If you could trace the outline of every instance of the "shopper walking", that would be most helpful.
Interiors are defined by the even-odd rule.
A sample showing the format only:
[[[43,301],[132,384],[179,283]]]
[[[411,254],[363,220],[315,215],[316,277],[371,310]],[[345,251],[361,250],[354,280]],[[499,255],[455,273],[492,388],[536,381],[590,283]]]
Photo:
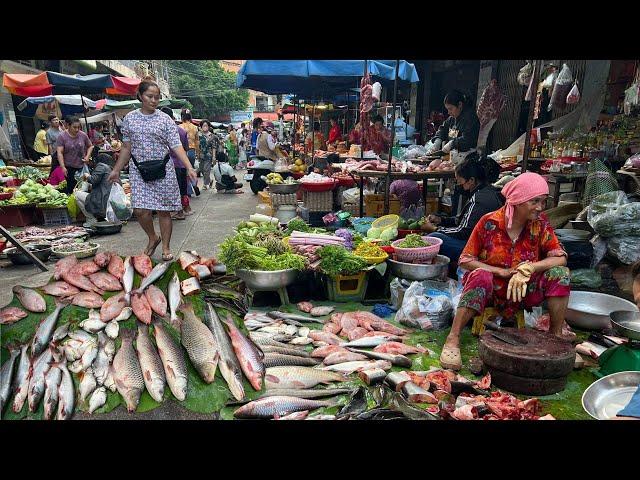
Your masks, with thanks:
[[[132,204],[137,219],[149,238],[144,253],[151,256],[162,241],[162,260],[167,261],[173,260],[170,245],[172,230],[171,211],[178,211],[182,208],[178,183],[174,166],[168,162],[170,149],[176,154],[187,170],[188,177],[193,181],[197,181],[197,174],[181,144],[177,126],[170,118],[157,109],[160,98],[160,90],[157,83],[151,77],[146,77],[138,87],[138,98],[142,103],[142,107],[127,114],[122,123],[123,144],[118,162],[109,177],[109,181],[117,182],[123,166],[131,160],[129,167],[132,195]],[[142,177],[138,166],[148,162],[157,162],[162,160],[164,165],[159,168],[154,168],[151,177],[146,176],[147,180]],[[160,227],[160,237],[155,232],[152,214],[153,209],[158,212]]]
[[[179,188],[182,207],[180,211],[172,213],[171,217],[174,220],[183,220],[193,213],[190,206],[190,201],[187,192],[187,170],[183,163],[173,150],[170,151],[170,156],[176,171],[176,176]],[[188,149],[188,140],[187,133],[182,127],[177,126],[181,144],[186,153]],[[173,112],[169,107],[162,107],[160,110],[167,115],[174,121]]]
[[[49,115],[48,119],[49,125],[46,135],[46,140],[48,148],[48,153],[53,154],[56,150],[56,142],[58,137],[62,131],[60,123],[60,119],[55,115]]]
[[[76,182],[75,174],[79,172],[88,161],[92,153],[94,148],[88,136],[81,129],[81,123],[77,117],[68,117],[66,121],[68,129],[60,134],[57,139],[56,144],[58,159],[61,168],[66,177],[67,185],[64,193],[71,194],[75,188]]]
[[[228,135],[226,140],[225,145],[229,159],[229,164],[234,170],[238,162],[238,142],[236,133],[232,125],[229,125],[228,130]]]
[[[212,131],[211,123],[207,120],[203,120],[199,134],[200,164],[199,170],[202,172],[203,178],[203,189],[208,190],[212,187],[211,172],[212,164],[214,156],[217,153],[219,141],[217,136]]]
[[[196,158],[197,160],[199,152],[198,131],[198,127],[192,123],[192,115],[190,110],[184,109],[181,113],[182,122],[180,126],[187,132],[188,138],[189,148],[186,152],[192,167],[195,168]],[[194,191],[197,197],[200,193],[197,184],[197,176],[196,180],[192,182],[188,181],[188,192],[189,196]]]

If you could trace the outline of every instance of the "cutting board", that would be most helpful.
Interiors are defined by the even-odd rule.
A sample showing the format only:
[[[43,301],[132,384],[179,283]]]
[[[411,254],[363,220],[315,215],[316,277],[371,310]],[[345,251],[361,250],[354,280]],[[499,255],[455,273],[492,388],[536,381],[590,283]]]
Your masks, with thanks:
[[[495,338],[490,331],[486,331],[481,335],[479,345],[479,355],[485,366],[494,368],[502,372],[519,377],[538,379],[551,379],[565,377],[573,370],[575,361],[575,349],[571,343],[560,339],[551,334],[532,329],[502,328],[503,331],[527,341],[527,345],[512,345]]]

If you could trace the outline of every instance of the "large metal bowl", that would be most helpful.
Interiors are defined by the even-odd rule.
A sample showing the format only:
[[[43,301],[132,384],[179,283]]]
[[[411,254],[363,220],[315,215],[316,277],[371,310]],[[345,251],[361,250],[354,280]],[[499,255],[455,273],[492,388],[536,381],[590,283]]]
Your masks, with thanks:
[[[615,330],[620,334],[630,339],[636,340],[640,340],[640,312],[622,311],[615,311],[610,314],[611,322]]]
[[[566,321],[570,326],[589,330],[599,330],[607,328],[611,328],[611,320],[610,316],[611,312],[623,310],[638,312],[638,309],[634,303],[618,297],[601,293],[581,291],[571,291],[569,298],[569,302],[566,314]]]
[[[12,247],[4,250],[4,252],[14,265],[29,265],[33,263],[30,257],[25,254],[16,247]],[[25,248],[31,252],[35,256],[43,262],[47,261],[51,255],[51,246],[48,244],[37,244],[33,245],[25,245]]]
[[[438,255],[434,259],[432,264],[414,264],[396,261],[390,258],[387,260],[391,273],[397,277],[410,280],[418,281],[437,278],[446,278],[450,261],[449,257],[442,255]]]
[[[618,412],[624,408],[629,402],[640,384],[640,372],[636,371],[627,371],[623,372],[618,372],[604,377],[591,384],[584,392],[582,398],[582,405],[584,410],[593,418],[599,420],[604,420],[615,418]]]
[[[248,288],[254,291],[273,291],[287,286],[295,282],[298,274],[297,270],[293,269],[289,269],[274,271],[261,271],[241,269],[236,271],[236,275],[245,282]]]
[[[98,222],[92,227],[98,235],[106,235],[118,233],[122,230],[122,223],[117,224],[112,222],[104,221],[102,222]]]
[[[297,182],[289,184],[268,184],[270,192],[278,194],[287,194],[296,193],[300,187],[300,182]]]

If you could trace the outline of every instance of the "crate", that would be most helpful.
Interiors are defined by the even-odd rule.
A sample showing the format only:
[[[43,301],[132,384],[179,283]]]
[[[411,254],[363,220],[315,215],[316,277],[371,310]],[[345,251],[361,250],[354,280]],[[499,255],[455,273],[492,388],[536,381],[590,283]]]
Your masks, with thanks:
[[[37,223],[36,207],[32,206],[7,206],[3,207],[0,207],[0,225],[7,227],[22,227]]]
[[[263,191],[259,191],[257,195],[258,195],[259,203],[263,203],[266,204],[271,205],[271,198],[269,193]]]
[[[48,227],[61,226],[66,226],[71,224],[72,222],[66,207],[62,207],[58,208],[46,208],[40,209],[42,213],[44,220],[44,226]]]
[[[317,192],[313,192],[303,191],[303,200],[306,208],[311,212],[328,212],[333,210],[333,191]]]
[[[425,214],[437,213],[439,209],[439,199],[437,198],[433,198],[429,197],[426,201],[425,210]]]
[[[282,205],[297,205],[297,197],[295,193],[287,194],[281,194],[271,193],[271,203],[274,209],[276,209]]]
[[[384,195],[380,194],[370,194],[365,196],[364,200],[365,206],[365,215],[371,217],[379,217],[384,215]],[[399,215],[401,210],[400,201],[396,198],[391,197],[389,201],[389,214],[394,214]]]
[[[349,302],[353,301],[360,302],[364,299],[368,283],[368,272],[361,272],[355,275],[339,275],[334,278],[326,275],[322,276],[325,286],[328,299],[333,302]]]

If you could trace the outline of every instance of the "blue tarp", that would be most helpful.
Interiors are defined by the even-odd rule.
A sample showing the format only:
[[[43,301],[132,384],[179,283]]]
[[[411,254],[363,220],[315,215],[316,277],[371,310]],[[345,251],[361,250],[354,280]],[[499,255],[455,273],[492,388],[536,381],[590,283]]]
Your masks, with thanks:
[[[351,88],[359,86],[358,79],[362,77],[365,60],[248,60],[242,65],[237,78],[237,86],[243,88],[250,88],[270,94],[295,94],[313,98],[335,94],[340,94]],[[395,79],[395,61],[386,61],[368,60],[368,70],[374,80],[389,85]],[[406,61],[400,61],[398,80],[414,83],[419,80],[414,66]]]
[[[50,84],[54,85],[54,91],[56,94],[67,93],[76,93],[80,92],[87,93],[102,93],[107,88],[113,88],[112,76],[108,74],[92,74],[83,76],[77,75],[68,75],[50,71],[47,71],[47,75]]]

